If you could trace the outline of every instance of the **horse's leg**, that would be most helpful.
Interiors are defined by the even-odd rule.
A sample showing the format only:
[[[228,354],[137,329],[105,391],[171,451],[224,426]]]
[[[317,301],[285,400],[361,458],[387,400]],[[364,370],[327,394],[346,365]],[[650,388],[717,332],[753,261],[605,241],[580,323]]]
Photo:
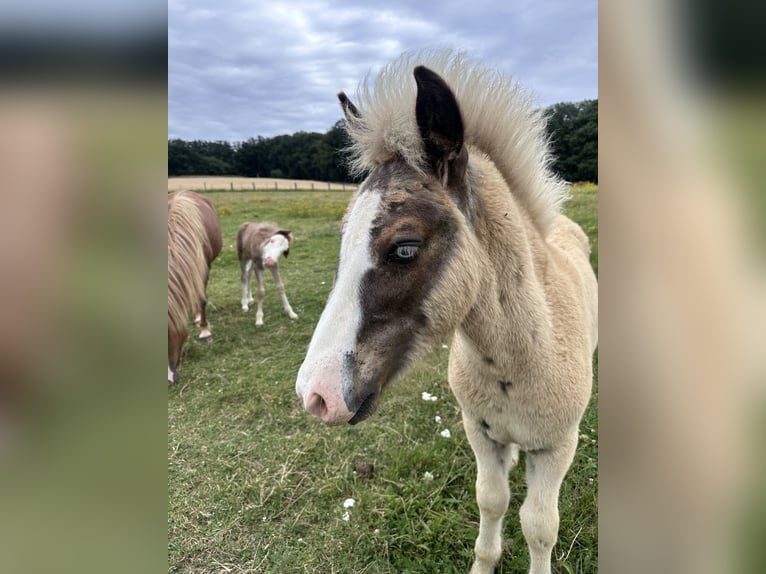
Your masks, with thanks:
[[[255,266],[254,265],[254,270],[257,282],[256,300],[257,302],[256,319],[255,326],[263,326],[263,308],[262,308],[265,291],[263,280],[263,270]]]
[[[205,291],[204,298],[200,301],[198,314],[199,318],[197,325],[201,329],[198,339],[199,341],[208,342],[212,342],[212,334],[206,316],[206,308],[207,302],[206,293],[210,269],[208,268],[204,279]]]
[[[203,298],[200,302],[200,309],[199,313],[200,317],[200,321],[198,325],[200,329],[198,340],[204,342],[212,342],[212,334],[210,330],[209,324],[206,318],[206,310],[207,300]]]
[[[176,383],[178,380],[177,368],[180,363],[182,348],[186,338],[186,333],[172,333],[169,329],[168,334],[168,384]]]
[[[293,309],[291,307],[286,295],[284,286],[280,276],[278,266],[270,268],[272,273],[276,287],[280,295],[282,302],[283,308],[288,315],[291,320],[294,320],[298,318],[298,315],[294,313]]]
[[[502,520],[509,504],[510,492],[508,481],[508,472],[518,461],[518,445],[504,445],[489,438],[487,434],[488,428],[484,422],[470,420],[464,416],[464,425],[469,442],[474,452],[477,466],[476,493],[480,514],[479,534],[475,544],[475,560],[469,574],[492,574],[502,552]]]
[[[551,574],[551,551],[557,539],[559,523],[558,499],[561,483],[573,460],[577,444],[578,435],[576,430],[569,438],[568,442],[555,448],[527,452],[526,461],[526,475],[528,486],[528,494],[520,510],[521,527],[529,548],[530,560],[530,574]]]
[[[251,290],[251,276],[253,267],[253,263],[251,259],[248,259],[245,263],[241,262],[241,275],[242,295],[241,306],[243,311],[246,312],[249,310],[249,306],[253,301]]]

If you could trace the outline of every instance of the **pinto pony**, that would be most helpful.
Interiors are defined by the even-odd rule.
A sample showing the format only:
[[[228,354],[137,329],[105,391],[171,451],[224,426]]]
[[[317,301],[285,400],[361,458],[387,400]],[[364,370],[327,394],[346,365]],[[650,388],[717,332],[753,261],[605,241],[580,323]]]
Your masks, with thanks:
[[[351,142],[351,167],[367,176],[350,203],[342,229],[339,262],[334,287],[318,323],[297,378],[296,389],[306,409],[330,425],[358,424],[374,413],[383,389],[440,341],[451,338],[448,379],[462,411],[463,424],[477,463],[476,493],[481,517],[471,574],[491,574],[501,556],[502,520],[509,503],[508,471],[517,463],[520,450],[525,452],[528,492],[520,511],[521,527],[529,548],[531,574],[550,574],[550,556],[559,532],[558,498],[560,486],[576,452],[579,424],[592,392],[592,357],[597,343],[597,283],[589,262],[589,242],[581,228],[560,213],[569,190],[550,170],[544,117],[510,80],[458,53],[438,51],[404,55],[360,87],[358,106],[339,93]]]
[[[237,250],[241,268],[242,299],[241,303],[243,311],[248,312],[250,304],[254,302],[251,289],[251,278],[254,273],[257,281],[257,296],[256,326],[263,326],[263,310],[262,305],[265,293],[263,278],[264,268],[268,268],[271,272],[285,311],[291,320],[299,318],[292,309],[285,293],[285,289],[279,273],[278,259],[282,254],[287,259],[293,238],[290,231],[279,228],[276,224],[268,222],[255,223],[251,222],[245,222],[240,226],[237,236]]]
[[[199,340],[210,341],[212,337],[206,317],[206,291],[211,263],[221,251],[222,245],[221,227],[211,201],[205,197],[190,191],[180,191],[168,195],[168,384],[178,381],[177,369],[181,359],[182,347],[188,335],[187,321],[191,313],[195,312],[195,322],[200,329]]]

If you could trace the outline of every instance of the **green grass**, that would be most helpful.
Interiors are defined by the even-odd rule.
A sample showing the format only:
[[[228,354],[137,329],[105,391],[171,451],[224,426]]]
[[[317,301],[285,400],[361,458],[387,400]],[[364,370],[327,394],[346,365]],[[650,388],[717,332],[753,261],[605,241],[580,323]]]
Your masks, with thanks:
[[[339,244],[339,223],[350,195],[342,192],[237,192],[208,194],[217,206],[224,233],[224,249],[211,270],[209,315],[215,342],[204,345],[190,337],[180,369],[180,383],[168,389],[168,559],[170,572],[297,573],[467,573],[479,522],[474,490],[475,470],[473,457],[461,425],[460,412],[446,382],[447,349],[439,348],[409,374],[386,391],[377,414],[361,425],[329,428],[303,411],[294,391],[295,376],[333,281]],[[597,387],[581,428],[582,439],[572,468],[561,489],[559,542],[554,549],[554,572],[597,572]],[[290,302],[300,318],[292,323],[285,315],[269,276],[266,283],[265,327],[255,328],[253,309],[245,315],[240,308],[239,267],[234,246],[237,227],[245,220],[272,220],[294,232],[295,241],[288,259],[280,264]],[[497,572],[504,574],[527,572],[528,557],[517,514],[525,494],[522,463],[510,475],[512,498],[503,533],[510,541]],[[597,191],[591,188],[574,194],[570,213],[590,235],[597,260]],[[362,479],[352,470],[357,460],[375,464],[374,477]],[[345,522],[343,500],[356,499]],[[439,397],[434,403],[421,400],[423,390]],[[451,439],[438,434],[448,427]]]

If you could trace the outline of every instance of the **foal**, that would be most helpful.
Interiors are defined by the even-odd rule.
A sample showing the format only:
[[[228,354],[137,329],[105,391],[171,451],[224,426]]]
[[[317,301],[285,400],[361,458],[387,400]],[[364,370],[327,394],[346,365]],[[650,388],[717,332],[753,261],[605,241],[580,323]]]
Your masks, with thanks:
[[[568,189],[550,172],[543,117],[509,80],[452,52],[429,52],[406,56],[385,68],[372,83],[364,82],[359,108],[340,93],[351,143],[352,167],[368,174],[351,202],[342,229],[339,263],[334,286],[297,377],[296,389],[306,409],[330,425],[357,424],[375,412],[382,390],[440,341],[451,337],[448,379],[461,408],[465,430],[477,462],[476,492],[481,519],[471,574],[490,574],[501,557],[502,522],[510,497],[507,475],[522,450],[526,452],[527,496],[520,510],[521,527],[530,550],[530,574],[550,574],[550,556],[559,531],[558,498],[560,486],[576,452],[579,423],[591,395],[592,359],[597,337],[597,282],[589,264],[587,235],[559,211]]]
[[[276,224],[267,222],[256,223],[246,222],[239,227],[237,238],[237,250],[241,268],[242,298],[241,303],[243,311],[248,312],[250,304],[254,302],[251,290],[251,279],[253,272],[257,280],[257,295],[256,326],[263,326],[263,313],[262,304],[265,293],[263,278],[264,267],[271,271],[276,287],[280,295],[284,310],[293,321],[298,318],[289,304],[279,272],[278,261],[281,254],[288,258],[291,243],[293,238],[290,231],[280,229]]]

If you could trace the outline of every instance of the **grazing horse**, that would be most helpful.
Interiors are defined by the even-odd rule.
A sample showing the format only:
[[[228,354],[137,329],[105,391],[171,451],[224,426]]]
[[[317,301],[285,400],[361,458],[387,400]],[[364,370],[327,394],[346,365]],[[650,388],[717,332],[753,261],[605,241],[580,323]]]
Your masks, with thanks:
[[[520,511],[521,527],[529,548],[531,574],[550,574],[550,555],[558,534],[558,499],[560,486],[576,452],[579,424],[592,392],[592,356],[597,344],[597,283],[589,262],[589,242],[581,228],[560,213],[569,189],[551,172],[544,117],[509,79],[448,50],[404,55],[360,87],[358,106],[339,93],[350,141],[350,164],[357,174],[368,174],[350,203],[343,225],[336,280],[297,377],[296,390],[306,409],[330,425],[361,423],[375,411],[383,389],[438,343],[451,338],[448,379],[462,411],[463,424],[477,463],[476,493],[481,517],[471,574],[492,573],[501,556],[502,520],[509,503],[508,473],[525,450],[528,492]]]
[[[200,329],[199,340],[210,341],[212,337],[206,317],[206,291],[211,264],[221,251],[222,245],[221,227],[212,203],[208,198],[190,191],[180,191],[168,195],[168,384],[178,381],[177,368],[181,359],[181,351],[188,334],[187,322],[190,314],[195,311],[195,322]]]
[[[242,299],[241,303],[243,311],[248,312],[250,304],[254,302],[251,289],[251,278],[254,273],[257,281],[257,296],[256,326],[263,326],[263,310],[262,305],[265,292],[263,280],[263,274],[264,268],[268,268],[271,272],[285,311],[292,321],[298,318],[291,307],[286,295],[284,286],[279,273],[278,260],[281,254],[288,258],[290,248],[293,238],[291,232],[279,228],[276,224],[268,222],[255,223],[251,222],[244,222],[239,228],[237,236],[237,250],[241,268]]]

